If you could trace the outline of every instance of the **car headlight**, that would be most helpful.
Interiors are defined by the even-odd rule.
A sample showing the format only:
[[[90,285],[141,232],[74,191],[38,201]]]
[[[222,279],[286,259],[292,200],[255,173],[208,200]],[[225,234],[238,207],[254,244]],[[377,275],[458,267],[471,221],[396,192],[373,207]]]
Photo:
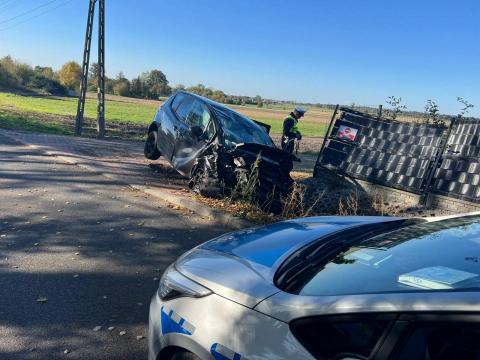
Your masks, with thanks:
[[[211,290],[199,284],[183,275],[175,269],[174,265],[170,265],[164,273],[161,278],[158,290],[158,296],[165,301],[180,297],[193,297],[197,298],[206,296],[212,294]]]

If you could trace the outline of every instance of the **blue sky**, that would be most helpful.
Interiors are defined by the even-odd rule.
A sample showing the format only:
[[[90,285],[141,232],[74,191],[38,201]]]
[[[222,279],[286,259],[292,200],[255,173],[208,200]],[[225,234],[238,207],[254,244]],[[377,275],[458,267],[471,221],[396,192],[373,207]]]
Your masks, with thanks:
[[[202,83],[232,94],[259,95],[270,98],[327,103],[378,105],[391,95],[402,98],[410,110],[422,110],[428,98],[436,100],[442,112],[458,113],[457,96],[463,96],[476,106],[471,114],[480,115],[480,56],[479,31],[480,0],[422,0],[384,1],[266,0],[106,0],[107,16],[107,74],[113,76],[121,70],[130,78],[146,70],[157,68],[163,70],[172,85],[180,83],[187,85]],[[6,20],[50,0],[0,0],[0,56],[10,54],[33,65],[41,64],[58,68],[68,60],[81,61],[88,0],[56,0],[51,4],[27,15],[11,21]],[[49,11],[38,18],[29,19],[42,11]]]

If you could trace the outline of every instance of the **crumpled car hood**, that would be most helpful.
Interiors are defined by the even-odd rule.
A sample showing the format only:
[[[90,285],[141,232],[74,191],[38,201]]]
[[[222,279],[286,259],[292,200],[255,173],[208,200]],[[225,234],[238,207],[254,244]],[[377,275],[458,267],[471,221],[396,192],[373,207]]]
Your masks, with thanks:
[[[238,145],[232,150],[232,154],[240,154],[243,152],[248,152],[252,154],[258,154],[261,152],[262,156],[278,162],[289,161],[301,161],[297,157],[280,149],[264,145],[252,143],[243,143]]]

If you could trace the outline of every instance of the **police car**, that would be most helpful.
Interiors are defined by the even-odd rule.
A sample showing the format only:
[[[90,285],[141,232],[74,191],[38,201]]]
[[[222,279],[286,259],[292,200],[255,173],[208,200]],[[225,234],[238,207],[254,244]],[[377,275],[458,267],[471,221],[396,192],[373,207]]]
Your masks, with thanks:
[[[408,219],[388,217],[319,217],[298,219],[226,234],[203,244],[186,253],[167,269],[161,279],[159,287],[151,302],[149,321],[149,359],[206,359],[229,360],[253,359],[479,359],[480,352],[480,215],[471,215],[450,218]]]

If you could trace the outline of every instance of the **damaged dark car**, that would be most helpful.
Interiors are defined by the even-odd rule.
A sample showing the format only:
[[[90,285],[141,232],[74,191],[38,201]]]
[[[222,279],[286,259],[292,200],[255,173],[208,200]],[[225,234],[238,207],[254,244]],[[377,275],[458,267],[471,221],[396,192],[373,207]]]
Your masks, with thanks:
[[[155,160],[162,156],[180,173],[189,179],[189,187],[194,191],[208,197],[224,197],[239,187],[254,185],[253,196],[261,206],[271,205],[290,193],[293,183],[290,173],[293,167],[293,161],[299,161],[296,157],[277,148],[269,135],[269,126],[252,120],[216,102],[181,90],[168,99],[159,109],[148,131],[148,135],[145,145],[145,155],[148,159]]]

